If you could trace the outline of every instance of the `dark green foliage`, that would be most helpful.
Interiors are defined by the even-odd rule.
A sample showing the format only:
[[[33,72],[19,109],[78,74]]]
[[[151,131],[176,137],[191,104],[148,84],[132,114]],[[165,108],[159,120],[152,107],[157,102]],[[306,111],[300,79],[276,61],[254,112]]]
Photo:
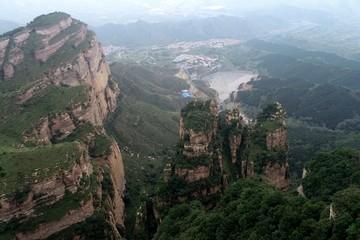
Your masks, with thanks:
[[[114,185],[111,179],[110,173],[110,169],[108,168],[104,168],[103,171],[103,179],[101,183],[102,189],[102,198],[105,199],[108,197],[112,198],[110,199],[114,198]]]
[[[216,119],[214,115],[210,112],[210,104],[212,100],[209,100],[204,102],[200,100],[194,100],[196,101],[189,102],[181,111],[181,116],[183,119],[185,129],[192,129],[195,133],[204,132],[207,134],[210,132],[213,127],[214,120]]]
[[[158,233],[155,235],[155,239],[165,239],[171,237],[171,239],[290,239],[328,239],[329,230],[333,227],[332,223],[326,218],[322,218],[321,215],[326,206],[323,202],[307,200],[302,197],[294,197],[282,192],[278,192],[260,179],[250,179],[246,180],[240,180],[228,188],[221,199],[216,208],[208,212],[204,211],[199,203],[194,202],[187,204],[178,205],[169,211],[169,213],[160,226]]]
[[[103,135],[99,135],[97,134],[94,139],[89,149],[89,155],[93,157],[97,157],[106,156],[110,154],[110,148],[112,141],[108,136]]]
[[[56,24],[62,20],[64,20],[70,16],[69,14],[62,12],[55,12],[45,15],[41,15],[37,17],[33,20],[26,26],[31,27],[35,27],[37,28],[48,27]]]
[[[354,129],[357,125],[355,118],[360,112],[360,97],[354,92],[349,89],[337,86],[327,84],[316,86],[306,81],[298,79],[281,79],[262,77],[259,80],[251,82],[255,90],[249,91],[238,91],[237,100],[250,106],[261,107],[265,106],[270,103],[276,101],[280,102],[289,116],[293,116],[301,119],[306,118],[309,122],[321,126],[325,126],[332,129],[338,128],[345,129],[350,128]],[[353,120],[352,124],[349,119]]]
[[[19,32],[25,28],[26,27],[21,26],[23,27],[18,27],[10,31],[4,33],[0,35],[0,38],[4,38],[10,36],[11,36]]]
[[[258,40],[252,40],[247,43],[247,45],[259,50],[266,51],[266,55],[260,58],[260,63],[257,65],[258,69],[265,69],[267,73],[273,77],[284,78],[302,78],[314,83],[320,84],[331,83],[335,85],[346,86],[346,87],[360,89],[360,82],[358,81],[358,77],[360,69],[360,63],[356,61],[344,59],[336,55],[323,52],[308,51],[282,44],[276,44]]]
[[[356,185],[360,169],[359,152],[343,149],[345,150],[338,150],[331,152],[321,153],[308,162],[305,167],[309,172],[302,182],[306,196],[311,197],[319,197],[325,200],[329,201],[331,197],[336,192],[346,188],[353,184],[359,187],[360,185]]]

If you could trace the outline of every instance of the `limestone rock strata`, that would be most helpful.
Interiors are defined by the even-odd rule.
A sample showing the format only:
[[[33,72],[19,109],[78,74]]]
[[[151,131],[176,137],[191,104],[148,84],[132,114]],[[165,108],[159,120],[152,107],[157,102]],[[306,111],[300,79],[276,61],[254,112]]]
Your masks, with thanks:
[[[4,37],[6,38],[1,38],[0,41],[0,67],[3,64],[6,51],[6,49],[10,40],[9,37]]]
[[[79,159],[69,170],[62,172],[43,181],[32,185],[30,191],[26,200],[20,205],[12,203],[6,196],[0,196],[0,202],[1,206],[0,211],[0,222],[7,222],[15,216],[25,216],[28,218],[35,216],[34,208],[39,204],[51,205],[63,197],[66,189],[71,192],[76,192],[78,189],[80,180],[85,176],[89,176],[93,171],[93,167],[88,156],[86,148],[83,144],[79,146],[82,152]],[[34,197],[39,196],[41,197]]]
[[[37,125],[31,133],[23,136],[23,142],[33,142],[37,145],[46,145],[51,144],[51,139],[58,140],[63,140],[73,132],[77,128],[74,124],[73,120],[67,112],[63,114],[56,114],[41,119]]]
[[[111,177],[114,185],[114,189],[115,193],[111,203],[112,208],[110,213],[115,221],[115,223],[125,228],[124,222],[125,214],[125,205],[123,201],[123,193],[125,190],[125,175],[124,166],[121,153],[117,144],[114,140],[110,148],[111,152],[107,159],[107,163],[105,163],[109,166],[111,173]]]
[[[14,238],[18,240],[41,239],[45,239],[51,235],[57,232],[67,228],[77,223],[81,222],[87,218],[93,215],[95,209],[93,205],[93,199],[91,196],[90,200],[85,203],[82,203],[81,207],[77,209],[70,211],[63,217],[53,222],[48,223],[40,224],[35,232],[23,233],[16,233]]]
[[[80,53],[72,63],[68,63],[61,67],[56,68],[53,72],[37,83],[19,96],[19,103],[22,104],[29,100],[36,94],[51,84],[59,85],[74,86],[85,84],[89,85],[90,87],[88,94],[89,97],[87,102],[75,107],[72,111],[73,115],[79,120],[89,122],[97,126],[102,126],[104,120],[109,113],[115,109],[117,94],[119,90],[114,82],[110,88],[109,81],[111,73],[107,62],[104,57],[100,43],[94,38],[92,39],[91,46],[87,51]]]
[[[290,183],[288,178],[289,166],[287,162],[283,164],[279,163],[277,163],[273,164],[269,163],[264,167],[264,174],[271,183],[278,189],[282,191],[287,191]]]
[[[124,228],[125,209],[123,199],[123,194],[125,187],[124,168],[120,150],[116,142],[112,142],[106,156],[90,157],[89,152],[90,144],[95,133],[106,136],[103,122],[110,112],[115,110],[119,89],[116,83],[110,82],[111,74],[109,66],[106,60],[101,46],[94,36],[89,42],[88,48],[81,51],[71,59],[65,59],[58,65],[44,72],[42,76],[35,80],[23,90],[17,92],[17,104],[20,108],[34,97],[39,97],[51,85],[58,85],[64,87],[72,87],[86,84],[85,97],[80,103],[68,106],[62,111],[50,110],[37,120],[37,124],[23,133],[21,147],[27,146],[26,143],[31,142],[37,146],[54,144],[58,141],[66,141],[70,134],[76,132],[78,127],[85,122],[93,126],[95,130],[73,144],[79,144],[81,155],[68,169],[57,173],[29,186],[30,190],[26,200],[20,204],[12,201],[5,196],[0,196],[0,223],[6,223],[12,219],[20,217],[26,221],[37,216],[36,208],[42,204],[49,207],[63,198],[66,193],[76,193],[84,188],[82,180],[95,177],[100,184],[93,189],[88,191],[88,195],[80,200],[80,207],[69,211],[62,218],[49,222],[40,224],[34,232],[18,233],[11,237],[18,239],[43,239],[91,216],[99,209],[98,202],[106,203],[108,213],[107,218],[112,227],[111,235],[118,239],[122,238],[117,227]],[[10,37],[0,39],[0,67],[4,74],[5,79],[10,81],[18,65],[27,57],[22,49],[32,34],[38,34],[41,38],[42,48],[33,50],[35,57],[39,60],[36,64],[47,61],[51,56],[55,55],[62,46],[69,41],[75,48],[87,39],[88,30],[85,25],[69,17],[51,26],[43,28],[26,28]],[[115,193],[103,200],[101,183],[104,179],[103,171],[106,167],[110,170],[111,187]],[[82,25],[78,30],[65,36],[63,31],[75,23]],[[64,35],[61,39],[52,43],[54,38],[60,38],[59,33]],[[67,156],[63,156],[66,162]],[[96,161],[97,167],[93,167]]]
[[[60,40],[50,45],[48,44],[47,39],[46,37],[45,39],[45,43],[43,39],[43,43],[44,45],[42,49],[35,51],[35,58],[38,60],[45,61],[50,57],[56,53],[66,42],[70,40],[75,41],[75,46],[78,46],[81,42],[85,40],[86,32],[87,34],[87,29],[83,26],[76,32],[66,36]]]
[[[218,128],[218,110],[216,102],[212,100],[203,102],[199,102],[189,103],[187,112],[184,112],[180,121],[179,134],[183,141],[183,145],[180,149],[182,158],[173,164],[167,164],[164,170],[164,179],[165,183],[171,182],[172,179],[180,177],[190,186],[187,190],[187,192],[183,192],[179,195],[174,196],[170,199],[161,199],[159,196],[154,203],[155,207],[154,212],[156,218],[160,222],[162,217],[158,209],[164,206],[171,206],[173,202],[182,202],[200,197],[204,197],[218,193],[224,188],[224,184],[228,182],[224,171],[222,154],[218,147],[220,144],[216,139],[218,135],[217,126]],[[196,118],[192,118],[193,114],[199,113],[209,117],[206,121]],[[199,126],[196,130],[186,126]],[[210,185],[203,183],[211,181]],[[193,125],[189,121],[193,123]]]
[[[36,33],[44,36],[43,41],[42,39],[43,43],[44,44],[48,43],[48,41],[57,35],[63,30],[70,26],[73,21],[71,17],[67,17],[66,19],[62,20],[61,20],[57,23],[49,27],[36,28]]]
[[[267,149],[270,150],[275,149],[273,148],[285,146],[287,145],[287,130],[283,128],[279,128],[279,129],[272,133],[268,133],[266,137],[266,141]]]
[[[184,177],[186,181],[191,182],[206,178],[208,178],[210,175],[210,168],[207,166],[199,166],[194,169],[184,169],[178,168],[174,171],[176,175]]]

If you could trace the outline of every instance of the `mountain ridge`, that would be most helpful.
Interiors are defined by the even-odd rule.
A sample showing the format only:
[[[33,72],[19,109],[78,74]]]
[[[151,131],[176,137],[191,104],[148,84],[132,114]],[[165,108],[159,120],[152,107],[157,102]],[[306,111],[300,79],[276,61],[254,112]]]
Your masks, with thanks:
[[[79,234],[84,237],[92,238],[101,236],[120,238],[124,227],[124,203],[122,198],[125,187],[124,167],[120,150],[115,140],[108,137],[103,125],[106,117],[115,109],[117,96],[119,92],[118,86],[111,78],[111,73],[100,43],[95,39],[95,34],[87,30],[87,25],[65,13],[57,12],[40,16],[25,27],[2,36],[1,63],[3,73],[0,83],[1,94],[0,108],[4,111],[0,123],[1,135],[0,140],[2,144],[0,162],[2,174],[1,181],[0,237],[7,239],[41,239],[59,235],[72,237]],[[92,233],[80,229],[93,228]],[[103,225],[94,226],[99,220]]]

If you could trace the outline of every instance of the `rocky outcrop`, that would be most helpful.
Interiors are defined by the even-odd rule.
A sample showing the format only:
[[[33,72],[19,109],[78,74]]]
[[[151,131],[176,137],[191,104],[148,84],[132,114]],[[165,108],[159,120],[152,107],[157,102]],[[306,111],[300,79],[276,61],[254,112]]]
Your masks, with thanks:
[[[17,47],[22,46],[23,46],[30,35],[31,29],[24,29],[19,32],[14,34],[13,39],[14,42]]]
[[[23,143],[29,142],[33,142],[37,145],[46,145],[51,144],[51,140],[63,140],[73,132],[76,128],[76,127],[69,113],[65,113],[61,114],[54,114],[50,116],[41,119],[37,125],[30,134],[23,135]]]
[[[4,75],[4,79],[7,80],[11,79],[13,77],[14,71],[14,66],[10,63],[6,63],[3,68]]]
[[[269,163],[265,166],[264,170],[264,174],[270,182],[274,186],[281,191],[287,191],[289,187],[289,183],[290,184],[288,175],[289,173],[289,166],[287,162],[283,164],[282,164],[278,162],[274,164]]]
[[[49,223],[40,224],[35,232],[23,233],[16,233],[14,238],[18,240],[41,239],[45,239],[53,234],[83,221],[87,218],[93,215],[95,209],[93,205],[93,198],[89,198],[91,199],[85,203],[82,203],[80,207],[77,209],[69,211],[66,215],[59,219],[53,222]]]
[[[118,230],[124,227],[125,208],[123,200],[123,193],[125,189],[125,177],[122,157],[117,143],[113,140],[108,149],[101,155],[91,155],[91,150],[98,135],[108,140],[103,123],[108,114],[115,109],[119,90],[116,83],[110,82],[111,72],[100,44],[96,39],[95,35],[88,31],[86,25],[70,17],[66,17],[51,26],[43,27],[35,26],[41,19],[31,23],[25,28],[9,37],[0,40],[0,66],[4,74],[4,79],[11,81],[22,62],[28,61],[30,56],[23,55],[31,52],[35,65],[47,64],[50,58],[56,55],[61,47],[71,44],[69,49],[61,48],[65,51],[71,51],[73,57],[69,59],[63,59],[58,65],[50,67],[39,74],[40,77],[27,84],[25,90],[15,92],[17,107],[32,108],[32,98],[41,98],[50,85],[58,85],[57,89],[62,89],[83,85],[84,97],[76,103],[62,106],[61,111],[56,107],[47,106],[48,111],[33,125],[23,132],[19,146],[23,147],[34,144],[39,148],[45,144],[47,149],[56,149],[57,142],[70,141],[79,146],[80,155],[79,159],[72,159],[70,165],[68,155],[63,156],[64,165],[67,169],[60,168],[39,180],[27,183],[28,190],[25,201],[17,202],[7,196],[0,196],[0,223],[6,223],[12,221],[26,222],[39,217],[38,206],[50,208],[66,197],[73,196],[78,197],[79,206],[64,213],[61,218],[38,224],[33,232],[18,232],[14,228],[12,234],[15,239],[44,239],[92,216],[95,212],[104,211],[108,213],[105,220],[112,227],[112,231],[103,233],[118,239],[122,238]],[[29,39],[33,41],[34,36],[39,39],[40,48],[23,50]],[[73,133],[72,138],[77,136],[79,128],[84,125],[91,127],[75,141],[68,137]],[[107,187],[111,193],[104,194],[103,181],[107,181]],[[77,27],[68,31],[75,23]],[[105,169],[109,170],[109,178],[106,174]],[[18,185],[20,190],[25,187]],[[81,44],[81,49],[76,48]]]
[[[204,156],[208,156],[212,155],[212,149],[209,147],[212,140],[217,133],[217,124],[218,110],[216,102],[213,100],[206,102],[205,101],[204,106],[200,107],[203,108],[204,113],[208,114],[208,119],[203,122],[204,126],[202,130],[191,128],[192,124],[199,125],[203,124],[196,121],[204,121],[200,119],[194,119],[191,114],[183,113],[181,119],[180,118],[179,133],[180,137],[184,140],[184,149],[183,154],[189,158],[194,157]],[[190,105],[193,104],[196,109],[196,102],[194,103],[189,103]],[[188,107],[191,108],[191,106]]]
[[[119,225],[124,228],[125,227],[124,223],[125,213],[125,205],[123,201],[123,193],[125,189],[125,175],[124,166],[121,153],[117,144],[114,140],[110,147],[110,153],[106,160],[106,165],[108,165],[111,172],[111,176],[115,193],[113,198],[110,202],[111,209],[109,213],[112,216],[111,219],[114,219],[114,226]]]
[[[254,166],[253,162],[249,162],[248,160],[242,160],[241,163],[241,177],[245,178],[249,177],[253,177],[255,174],[254,170]]]
[[[199,166],[194,169],[178,168],[175,170],[175,174],[179,176],[184,177],[186,181],[191,182],[196,181],[201,179],[205,179],[209,177],[210,175],[210,168],[207,166]]]
[[[240,111],[238,107],[234,107],[227,112],[225,120],[225,124],[230,128],[230,130],[228,134],[228,139],[230,151],[231,160],[233,164],[237,163],[238,156],[238,152],[240,148],[242,141],[242,129],[245,124],[243,121],[243,117],[240,113]]]
[[[12,78],[14,73],[14,68],[23,61],[24,57],[23,51],[21,49],[24,45],[30,34],[30,30],[28,29],[24,29],[10,37],[7,37],[1,40],[0,41],[0,67],[2,64],[2,68],[4,72],[4,80],[8,80]],[[7,56],[7,59],[4,58]]]
[[[220,193],[227,183],[227,177],[224,171],[224,166],[221,149],[221,143],[218,139],[218,109],[215,101],[210,100],[208,101],[196,101],[188,103],[187,107],[182,111],[179,132],[183,144],[180,148],[178,153],[175,157],[173,164],[167,164],[164,170],[164,178],[165,186],[161,195],[169,197],[164,198],[156,197],[154,203],[154,215],[160,224],[162,215],[161,209],[167,208],[178,202],[184,202],[193,199],[202,198],[206,199],[207,196]],[[185,189],[175,189],[176,193],[172,193],[174,190],[174,181],[182,186],[186,184]],[[213,202],[206,202],[207,207],[212,206]],[[205,120],[197,116],[206,116]]]
[[[196,133],[191,129],[185,130],[186,133],[185,133],[188,138],[189,138],[189,142],[184,143],[184,154],[188,157],[197,157],[202,155],[206,155],[208,156],[212,154],[211,149],[210,151],[209,147],[212,137],[212,133],[207,134],[203,132]]]
[[[86,84],[90,86],[88,101],[74,108],[72,112],[73,112],[74,117],[81,121],[86,121],[98,126],[102,126],[104,120],[109,113],[115,109],[116,103],[116,98],[119,90],[117,84],[113,83],[110,87],[109,82],[111,73],[107,62],[103,54],[101,44],[93,37],[90,48],[86,51],[79,54],[74,61],[64,64],[64,66],[56,68],[42,80],[37,83],[19,96],[19,102],[23,104],[40,91],[50,84],[70,86],[76,86]]]
[[[36,28],[36,33],[43,36],[42,42],[44,45],[48,43],[48,41],[57,35],[63,30],[72,25],[73,20],[70,16],[65,19],[61,20],[55,24],[51,26],[48,27]]]
[[[65,85],[70,87],[85,84],[89,85],[88,96],[88,100],[77,106],[75,106],[71,113],[57,114],[40,119],[36,127],[28,134],[23,137],[25,142],[33,141],[39,145],[50,144],[52,139],[61,140],[67,137],[75,128],[73,120],[89,122],[97,126],[102,126],[103,122],[107,115],[115,109],[116,105],[116,100],[119,89],[116,83],[112,83],[110,88],[109,81],[111,72],[102,52],[101,45],[93,37],[90,48],[87,51],[80,53],[72,63],[68,63],[61,67],[56,68],[53,72],[37,83],[19,96],[19,103],[23,104],[49,85],[53,84],[58,85]]]
[[[4,61],[6,51],[8,44],[10,40],[10,38],[8,37],[4,37],[6,38],[1,38],[0,41],[0,66],[2,66]]]
[[[231,160],[234,165],[237,161],[237,152],[241,145],[241,135],[239,136],[234,135],[230,135],[229,138],[230,151],[231,155]]]
[[[87,30],[85,26],[81,26],[81,28],[76,32],[69,35],[64,36],[62,39],[52,44],[48,44],[48,40],[46,39],[50,39],[53,38],[49,36],[43,39],[43,41],[42,41],[44,45],[42,49],[35,51],[35,58],[38,60],[45,61],[48,59],[58,51],[64,44],[70,40],[74,42],[75,42],[74,47],[78,46],[83,40],[84,42],[87,32]]]
[[[84,145],[79,145],[79,149],[81,150],[80,158],[68,170],[60,172],[56,175],[52,176],[45,180],[32,185],[25,201],[20,204],[13,202],[5,196],[1,196],[0,201],[1,206],[0,211],[0,222],[6,222],[10,220],[15,216],[25,216],[28,218],[36,216],[34,209],[37,204],[50,205],[61,199],[65,195],[65,189],[73,193],[77,191],[80,184],[81,179],[86,176],[90,176],[94,170],[87,153],[87,147]]]
[[[287,146],[287,130],[283,128],[280,128],[275,131],[276,132],[268,133],[266,136],[266,145],[268,150],[271,150],[277,147]]]

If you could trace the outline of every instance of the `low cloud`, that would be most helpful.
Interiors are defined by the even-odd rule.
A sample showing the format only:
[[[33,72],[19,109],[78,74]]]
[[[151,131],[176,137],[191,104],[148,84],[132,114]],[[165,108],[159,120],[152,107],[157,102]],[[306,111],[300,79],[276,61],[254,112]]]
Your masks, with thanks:
[[[225,6],[219,5],[214,5],[210,6],[206,6],[202,8],[205,10],[210,10],[214,11],[221,10],[225,9]]]

